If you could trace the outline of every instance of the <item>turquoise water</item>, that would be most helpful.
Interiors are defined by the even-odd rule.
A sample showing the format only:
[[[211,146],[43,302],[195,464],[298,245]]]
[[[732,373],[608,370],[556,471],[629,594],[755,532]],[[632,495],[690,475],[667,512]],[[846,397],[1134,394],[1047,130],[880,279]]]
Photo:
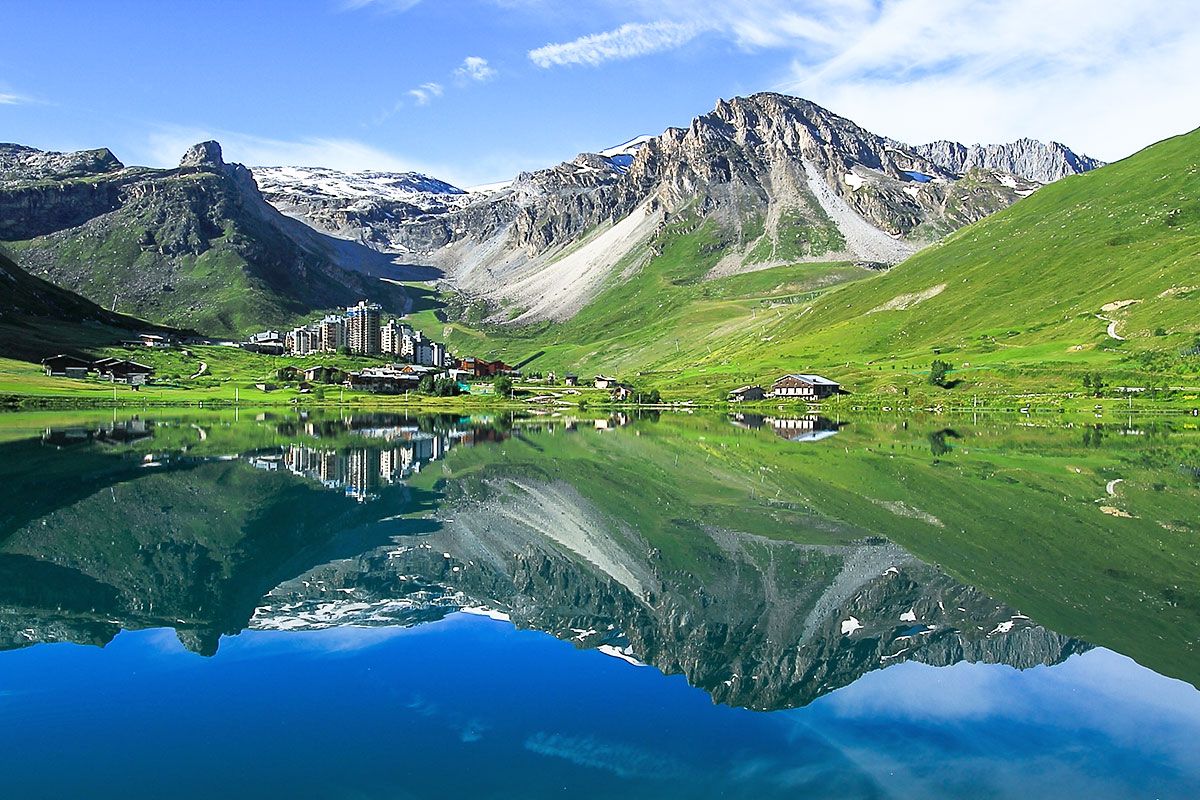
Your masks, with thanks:
[[[1146,442],[1065,453],[1075,472],[1050,467],[1048,454],[1083,446],[1077,431],[958,430],[953,438],[835,423],[832,436],[794,442],[795,424],[747,430],[724,420],[435,420],[164,417],[156,420],[14,420],[0,453],[0,740],[5,796],[26,798],[291,797],[301,798],[780,797],[1195,797],[1200,786],[1200,697],[1187,670],[1195,645],[1190,586],[1175,574],[1147,578],[1134,550],[1117,580],[1146,596],[1145,609],[1099,605],[1080,611],[1069,598],[1090,596],[1079,569],[1097,553],[1083,542],[1073,564],[1027,563],[1033,589],[1003,577],[1006,563],[1026,556],[993,541],[985,500],[1010,521],[1020,521],[1018,505],[1000,489],[968,498],[957,479],[1003,463],[1018,478],[1011,486],[1049,521],[1079,513],[1081,533],[1148,537],[1195,500],[1189,433]],[[898,542],[924,548],[928,530],[944,548],[961,538],[969,558],[960,564],[926,562]],[[867,490],[864,468],[894,470],[905,498],[889,494],[880,472]],[[1178,637],[1166,643],[1137,633],[1163,617]],[[1063,603],[1045,599],[1040,585],[1070,580]],[[1080,630],[1056,630],[1024,608],[1027,603]],[[1136,490],[1142,482],[1164,518],[1152,521]],[[1191,552],[1154,533],[1186,569]],[[955,577],[975,566],[986,588]],[[963,505],[973,529],[952,516]]]

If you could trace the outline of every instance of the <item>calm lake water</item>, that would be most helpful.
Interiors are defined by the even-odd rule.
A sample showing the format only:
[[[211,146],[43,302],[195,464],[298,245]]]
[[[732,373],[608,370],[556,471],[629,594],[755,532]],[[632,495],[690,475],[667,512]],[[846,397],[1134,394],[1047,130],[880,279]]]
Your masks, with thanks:
[[[687,415],[638,418],[490,417],[85,413],[0,415],[0,760],[5,798],[287,797],[292,798],[886,798],[1196,798],[1200,786],[1200,431],[1183,423],[1075,425],[925,417],[906,422]]]

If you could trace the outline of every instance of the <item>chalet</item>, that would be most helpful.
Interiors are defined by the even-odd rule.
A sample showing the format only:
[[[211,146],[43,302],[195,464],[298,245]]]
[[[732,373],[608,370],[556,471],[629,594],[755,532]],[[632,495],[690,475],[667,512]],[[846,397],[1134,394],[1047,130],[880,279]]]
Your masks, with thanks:
[[[615,388],[618,384],[617,378],[601,375],[597,375],[594,380],[594,386],[598,389],[608,389]]]
[[[564,377],[564,386],[570,387],[574,387],[578,386],[579,379],[577,374],[571,373],[566,373]]]
[[[64,377],[80,379],[86,378],[91,367],[91,361],[66,354],[60,354],[42,360],[46,376],[55,377]]]
[[[762,387],[757,385],[749,385],[737,388],[729,392],[728,399],[731,402],[742,402],[763,400],[766,394]]]
[[[95,362],[93,366],[99,374],[99,378],[116,383],[122,383],[137,386],[147,383],[154,373],[154,367],[124,359],[106,358]]]
[[[810,374],[788,374],[775,381],[770,392],[770,396],[780,398],[820,399],[839,393],[840,385],[836,382],[818,375]]]
[[[493,361],[471,357],[462,359],[459,363],[459,369],[469,373],[475,377],[493,377],[498,375],[511,373],[514,369],[501,360]]]
[[[382,394],[397,394],[416,389],[422,376],[415,371],[403,371],[390,368],[368,368],[358,372],[349,373],[346,380],[346,386],[350,388]]]
[[[619,402],[628,402],[632,400],[634,395],[634,388],[626,384],[618,383],[611,388],[610,395],[613,400]]]
[[[162,348],[171,347],[172,341],[166,337],[158,334],[148,333],[142,333],[135,339],[121,341],[122,345],[128,347],[141,347]]]

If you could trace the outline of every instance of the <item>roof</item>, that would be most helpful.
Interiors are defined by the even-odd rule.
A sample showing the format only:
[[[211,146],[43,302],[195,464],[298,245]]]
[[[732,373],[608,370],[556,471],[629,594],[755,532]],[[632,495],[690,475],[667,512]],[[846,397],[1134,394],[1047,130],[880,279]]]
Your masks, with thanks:
[[[748,385],[740,387],[730,390],[729,394],[734,394],[741,393],[756,389],[760,390],[763,388],[758,385]]]
[[[815,374],[787,374],[776,380],[776,383],[789,378],[797,379],[811,384],[818,385],[839,386],[837,382]]]
[[[89,360],[68,354],[58,354],[43,359],[41,363],[46,364],[50,362],[66,360],[74,362],[83,365],[88,365],[92,364]]]
[[[119,365],[123,365],[127,367],[131,367],[149,371],[153,371],[154,367],[129,360],[122,359],[108,365],[110,367]]]

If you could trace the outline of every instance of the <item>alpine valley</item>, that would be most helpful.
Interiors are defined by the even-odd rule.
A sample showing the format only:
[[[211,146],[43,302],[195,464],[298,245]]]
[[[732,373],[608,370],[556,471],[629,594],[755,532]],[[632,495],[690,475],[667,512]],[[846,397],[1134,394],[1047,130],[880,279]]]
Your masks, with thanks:
[[[1010,144],[968,146],[946,140],[915,146],[879,135],[809,101],[771,92],[724,100],[689,124],[485,187],[464,189],[418,173],[343,172],[311,165],[227,165],[216,142],[198,143],[173,170],[127,167],[106,149],[64,154],[0,144],[0,240],[15,262],[4,270],[26,284],[35,277],[83,298],[63,308],[56,324],[114,331],[172,326],[205,336],[230,338],[290,325],[366,298],[459,354],[498,359],[534,372],[612,373],[677,399],[717,400],[735,385],[765,381],[802,360],[807,369],[831,371],[855,390],[895,393],[922,385],[931,359],[945,355],[958,383],[984,393],[1077,386],[1081,376],[1102,368],[1113,380],[1169,388],[1197,372],[1196,274],[1200,261],[1200,131],[1162,142],[1108,166],[1061,144],[1022,139]],[[8,336],[1,355],[31,359],[63,350],[61,337],[17,348]]]

